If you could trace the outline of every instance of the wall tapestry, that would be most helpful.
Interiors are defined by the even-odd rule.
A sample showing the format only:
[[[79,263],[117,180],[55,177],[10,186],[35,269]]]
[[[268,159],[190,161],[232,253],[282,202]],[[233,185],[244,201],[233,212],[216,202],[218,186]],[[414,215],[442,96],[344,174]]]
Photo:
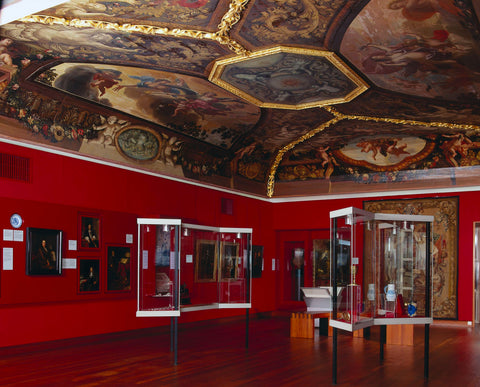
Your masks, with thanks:
[[[458,244],[458,197],[446,197],[442,198],[431,198],[413,199],[370,201],[364,202],[364,209],[371,212],[380,213],[392,213],[418,215],[434,215],[433,234],[432,232],[433,244],[432,250],[433,258],[433,317],[444,319],[457,319],[457,311],[458,307],[457,298]]]

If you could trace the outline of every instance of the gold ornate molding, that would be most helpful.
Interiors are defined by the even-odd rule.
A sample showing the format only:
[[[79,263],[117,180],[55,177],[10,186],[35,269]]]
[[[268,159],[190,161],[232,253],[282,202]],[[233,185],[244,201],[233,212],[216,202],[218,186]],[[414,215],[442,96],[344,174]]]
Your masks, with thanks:
[[[285,153],[292,149],[299,144],[321,132],[330,126],[342,120],[342,117],[334,117],[334,118],[310,131],[299,138],[288,144],[286,146],[279,150],[271,167],[270,172],[267,183],[267,196],[272,198],[274,191],[275,177],[277,169],[281,162]]]
[[[480,131],[480,126],[476,125],[468,124],[458,124],[442,122],[428,122],[412,120],[397,119],[393,118],[383,117],[376,117],[357,115],[346,115],[339,112],[331,106],[327,106],[323,108],[336,117],[341,117],[342,119],[378,122],[392,123],[402,125],[423,126],[444,127],[442,128],[456,129],[469,130]]]
[[[292,149],[299,144],[319,133],[330,126],[344,120],[356,120],[374,122],[380,122],[391,123],[401,125],[424,126],[475,131],[480,131],[480,125],[464,124],[458,124],[442,122],[425,122],[413,120],[408,120],[383,117],[375,117],[359,115],[349,115],[341,113],[331,106],[325,106],[324,109],[334,116],[334,118],[309,132],[288,144],[279,150],[271,167],[267,183],[267,196],[272,197],[274,193],[275,177],[278,168],[286,152]]]
[[[92,28],[104,30],[111,30],[123,32],[131,32],[149,35],[159,35],[198,39],[212,40],[226,46],[237,54],[243,56],[249,54],[248,50],[230,37],[229,33],[232,28],[241,18],[241,14],[250,0],[232,0],[229,6],[229,10],[224,14],[216,32],[210,32],[198,30],[173,29],[149,25],[145,25],[125,23],[115,23],[99,20],[69,19],[52,16],[38,15],[29,15],[18,20],[25,23],[37,23],[49,25],[60,25],[78,28]]]
[[[249,55],[249,52],[242,46],[234,40],[230,38],[229,33],[233,26],[240,21],[241,15],[249,1],[250,0],[232,0],[229,5],[229,9],[222,18],[221,22],[218,26],[218,31],[214,34],[216,34],[216,40],[222,44],[226,45],[233,51],[237,54],[242,55]]]

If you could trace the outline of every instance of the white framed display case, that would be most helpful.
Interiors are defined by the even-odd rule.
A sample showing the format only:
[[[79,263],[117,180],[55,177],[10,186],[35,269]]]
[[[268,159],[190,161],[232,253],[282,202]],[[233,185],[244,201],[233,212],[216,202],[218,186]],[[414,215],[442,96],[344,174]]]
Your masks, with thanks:
[[[331,285],[334,290],[332,294],[332,309],[330,323],[331,327],[352,331],[375,325],[406,324],[429,324],[433,322],[432,313],[432,293],[431,288],[432,268],[431,249],[433,216],[371,213],[354,207],[331,211]]]
[[[137,317],[180,316],[180,235],[181,219],[160,219],[138,218],[137,222],[138,228],[138,266],[137,289]]]
[[[205,309],[220,308],[251,308],[251,240],[252,228],[236,228],[214,227],[184,223],[181,228],[182,257],[181,261],[182,287],[184,294],[188,294],[188,298],[182,296],[181,310],[186,312]]]
[[[137,220],[138,226],[138,291],[137,316],[178,316],[183,312],[211,309],[240,308],[251,308],[251,260],[252,228],[235,228],[215,227],[186,223],[182,223],[181,219],[153,219],[141,218]]]

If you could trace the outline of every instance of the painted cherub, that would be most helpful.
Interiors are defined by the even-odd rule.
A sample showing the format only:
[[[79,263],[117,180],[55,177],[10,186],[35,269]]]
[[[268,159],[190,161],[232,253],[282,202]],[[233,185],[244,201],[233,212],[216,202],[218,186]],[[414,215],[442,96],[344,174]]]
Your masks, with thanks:
[[[102,120],[102,124],[98,126],[93,125],[93,129],[99,132],[98,137],[91,142],[97,142],[104,145],[104,147],[107,145],[113,145],[115,134],[120,130],[129,124],[129,122],[123,120],[119,120],[117,116],[112,115],[106,119],[101,115]]]
[[[12,66],[13,65],[11,56],[9,52],[8,51],[9,46],[13,43],[13,40],[9,38],[4,38],[0,40],[0,62],[8,66]]]

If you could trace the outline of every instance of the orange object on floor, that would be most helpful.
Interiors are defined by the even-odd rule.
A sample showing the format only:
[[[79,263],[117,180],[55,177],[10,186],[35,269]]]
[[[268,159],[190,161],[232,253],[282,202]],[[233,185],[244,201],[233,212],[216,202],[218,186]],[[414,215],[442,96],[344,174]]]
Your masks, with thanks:
[[[328,336],[332,336],[332,328],[328,326],[328,322],[330,317],[330,313],[300,312],[296,313],[292,313],[290,320],[290,337],[314,338],[315,327],[314,324],[316,318],[322,319],[327,319],[326,324],[328,327]]]

